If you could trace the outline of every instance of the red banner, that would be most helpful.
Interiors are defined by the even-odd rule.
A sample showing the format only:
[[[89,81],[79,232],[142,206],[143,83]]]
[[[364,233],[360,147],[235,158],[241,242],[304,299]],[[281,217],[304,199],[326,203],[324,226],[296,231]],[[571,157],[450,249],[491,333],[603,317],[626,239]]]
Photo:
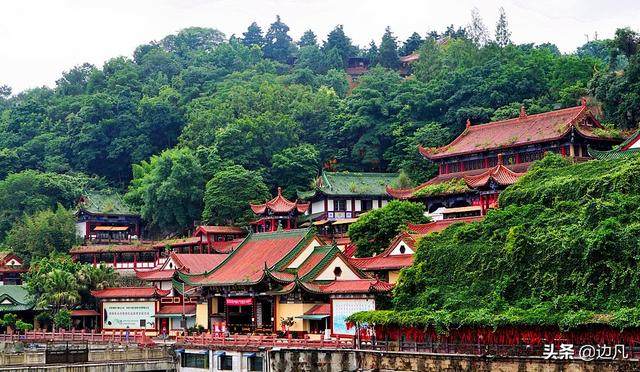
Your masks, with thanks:
[[[227,298],[226,297],[225,302],[227,306],[245,306],[252,305],[253,303],[253,299],[251,298]]]

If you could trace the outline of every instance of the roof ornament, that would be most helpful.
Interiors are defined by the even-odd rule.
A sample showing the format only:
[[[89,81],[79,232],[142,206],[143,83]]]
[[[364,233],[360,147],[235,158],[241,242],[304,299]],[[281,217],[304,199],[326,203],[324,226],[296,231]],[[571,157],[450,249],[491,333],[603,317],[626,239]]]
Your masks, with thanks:
[[[587,105],[587,99],[584,97],[582,97],[581,100],[581,105],[582,107],[586,107]]]
[[[471,123],[470,118],[467,118],[466,125],[466,129],[470,128],[472,124]]]
[[[522,119],[527,117],[527,112],[526,114],[525,106],[523,105],[521,105],[520,109],[519,118]]]
[[[277,192],[278,196],[282,196],[282,187],[279,186],[277,189]]]
[[[497,155],[497,164],[500,165],[504,165],[503,160],[503,154],[501,153]]]

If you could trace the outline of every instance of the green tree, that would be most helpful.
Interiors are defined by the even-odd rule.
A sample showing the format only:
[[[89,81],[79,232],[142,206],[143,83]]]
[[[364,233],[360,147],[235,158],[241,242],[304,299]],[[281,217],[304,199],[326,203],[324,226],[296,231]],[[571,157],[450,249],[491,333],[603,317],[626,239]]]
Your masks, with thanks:
[[[269,176],[271,184],[275,186],[284,186],[283,194],[287,197],[294,199],[297,197],[296,191],[303,191],[308,189],[312,180],[317,176],[320,164],[319,153],[317,149],[312,145],[308,144],[304,144],[294,147],[285,149],[280,152],[273,155],[272,160],[272,165]],[[283,184],[283,180],[286,180],[286,185]]]
[[[219,152],[235,163],[249,169],[255,169],[268,166],[274,153],[278,152],[285,148],[297,145],[301,131],[300,126],[288,115],[284,115],[271,112],[267,112],[253,117],[245,117],[235,121],[219,131],[216,140],[216,146]]]
[[[357,247],[356,253],[357,257],[368,257],[379,253],[385,249],[390,243],[393,238],[405,228],[407,223],[426,223],[429,219],[424,215],[425,209],[423,204],[404,201],[397,201],[393,200],[381,208],[370,211],[363,215],[354,223],[349,226],[348,234],[351,240]]]
[[[248,47],[255,45],[259,46],[263,46],[265,41],[263,35],[262,30],[256,22],[252,22],[250,26],[248,27],[246,32],[243,33],[242,44]]]
[[[254,171],[247,170],[239,165],[230,166],[219,172],[207,183],[204,198],[204,210],[201,217],[209,223],[218,224],[230,224],[236,222],[243,222],[252,217],[252,213],[249,207],[249,203],[262,203],[270,197],[269,191],[260,174]]]
[[[397,46],[396,37],[393,35],[389,26],[387,26],[381,42],[379,51],[380,57],[379,61],[381,66],[388,68],[395,69],[399,67],[398,47]]]
[[[204,181],[202,169],[198,160],[189,148],[164,150],[161,154],[152,156],[149,161],[144,161],[134,167],[134,177],[125,198],[132,203],[139,206],[141,214],[152,226],[164,233],[173,232],[181,232],[193,223],[201,215]]]
[[[413,32],[407,39],[404,43],[401,49],[402,49],[402,55],[404,56],[409,55],[418,50],[424,41],[422,38],[417,32]]]
[[[335,50],[340,57],[342,61],[342,67],[346,66],[348,58],[355,56],[356,49],[353,45],[351,40],[345,33],[342,25],[337,25],[327,36],[327,40],[323,44],[323,50],[327,55],[331,50]]]
[[[52,252],[49,256],[37,259],[32,262],[27,273],[23,277],[24,284],[38,307],[50,310],[53,315],[64,309],[69,309],[76,305],[95,306],[94,298],[90,294],[90,290],[102,289],[116,285],[118,275],[113,268],[102,266],[95,267],[74,261],[70,255]]]
[[[71,313],[68,309],[63,309],[55,314],[53,318],[54,325],[59,329],[66,329],[66,330],[70,329],[72,324]]]
[[[498,46],[503,47],[507,46],[507,45],[511,44],[511,32],[508,28],[508,23],[505,11],[503,7],[500,7],[499,12],[499,18],[496,24],[495,36],[495,40]]]
[[[289,27],[283,22],[282,22],[278,14],[275,22],[271,24],[265,36],[264,55],[267,58],[283,63],[289,63],[291,59],[293,51],[295,50],[295,46],[292,42],[292,38],[288,35]]]
[[[369,60],[369,65],[370,67],[374,67],[378,65],[380,56],[378,48],[375,43],[376,42],[372,40],[369,45],[367,49],[365,51],[365,55]]]
[[[18,319],[17,315],[12,313],[5,313],[1,319],[0,320],[0,325],[12,330],[16,327],[16,322],[17,324]]]
[[[0,182],[0,232],[4,234],[13,224],[22,218],[24,214],[31,215],[38,211],[56,208],[58,203],[67,208],[74,206],[78,200],[82,190],[96,186],[104,186],[103,182],[80,175],[64,175],[52,173],[46,173],[29,170],[23,172],[12,174]]]
[[[79,241],[76,235],[75,223],[76,219],[74,213],[59,204],[55,211],[49,210],[38,211],[31,215],[25,215],[22,220],[14,224],[7,234],[3,244],[9,247],[15,252],[28,260],[47,256],[52,252],[66,252]]]
[[[303,34],[297,44],[301,48],[307,46],[318,46],[316,34],[311,30],[306,30]]]

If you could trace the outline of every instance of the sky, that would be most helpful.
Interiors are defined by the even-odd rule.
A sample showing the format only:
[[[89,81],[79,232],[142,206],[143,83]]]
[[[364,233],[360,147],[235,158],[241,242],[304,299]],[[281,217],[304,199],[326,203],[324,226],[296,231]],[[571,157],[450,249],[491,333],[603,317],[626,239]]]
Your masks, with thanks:
[[[278,13],[291,30],[290,34],[296,41],[306,29],[312,29],[322,40],[337,24],[342,24],[348,36],[358,45],[367,45],[373,38],[378,44],[386,26],[390,26],[400,42],[415,31],[423,35],[432,30],[442,31],[449,25],[464,26],[469,23],[472,8],[477,7],[492,37],[500,6],[504,7],[514,43],[555,43],[564,53],[570,53],[588,40],[610,38],[618,27],[640,28],[640,0],[501,0],[452,0],[448,1],[414,0],[121,0],[0,0],[0,84],[12,86],[14,94],[23,90],[44,85],[52,87],[63,72],[87,61],[99,67],[108,59],[119,56],[130,56],[138,45],[161,39],[184,28],[193,26],[217,28],[228,36],[235,34],[240,36],[251,22],[256,21],[265,31]]]

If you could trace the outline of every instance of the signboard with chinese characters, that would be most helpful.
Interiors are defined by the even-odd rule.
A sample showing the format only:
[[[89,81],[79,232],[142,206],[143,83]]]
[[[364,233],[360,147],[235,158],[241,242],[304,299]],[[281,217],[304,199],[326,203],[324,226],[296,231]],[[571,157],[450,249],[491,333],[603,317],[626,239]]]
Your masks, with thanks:
[[[126,329],[127,327],[132,330],[137,329],[155,329],[155,302],[103,302],[103,329]]]
[[[333,334],[340,335],[355,335],[355,328],[347,329],[346,318],[356,312],[364,311],[375,310],[375,299],[332,299],[332,328]]]
[[[226,297],[225,302],[227,306],[248,306],[253,305],[253,299],[251,298],[227,298]]]

